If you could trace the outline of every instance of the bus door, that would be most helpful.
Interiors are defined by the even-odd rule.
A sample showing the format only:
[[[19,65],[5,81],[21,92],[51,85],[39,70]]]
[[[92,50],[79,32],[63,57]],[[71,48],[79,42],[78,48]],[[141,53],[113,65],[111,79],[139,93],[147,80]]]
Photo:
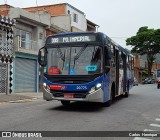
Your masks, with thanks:
[[[116,65],[115,63],[116,67],[116,75],[115,73],[116,77],[116,91],[115,96],[118,95],[119,87],[119,50],[116,49],[115,54],[116,52]]]
[[[123,53],[122,52],[123,65],[123,92],[127,91],[126,90],[127,76],[127,56]]]
[[[123,56],[123,52],[121,51],[119,51],[119,60],[118,58],[119,64],[119,85],[118,94],[122,94],[123,92],[123,85],[124,73],[124,69],[123,65],[124,67]]]

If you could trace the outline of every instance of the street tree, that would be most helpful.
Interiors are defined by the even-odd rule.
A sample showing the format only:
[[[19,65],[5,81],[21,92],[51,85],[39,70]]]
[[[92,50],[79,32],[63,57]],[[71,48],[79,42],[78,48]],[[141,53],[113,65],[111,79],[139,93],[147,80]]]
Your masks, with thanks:
[[[155,59],[155,55],[158,53],[160,53],[160,29],[148,29],[148,27],[146,26],[142,27],[141,26],[135,36],[131,36],[131,37],[126,39],[126,45],[131,45],[131,47],[133,47],[131,51],[134,54],[145,55],[147,56],[148,70],[148,76],[151,76],[151,71],[153,63]]]

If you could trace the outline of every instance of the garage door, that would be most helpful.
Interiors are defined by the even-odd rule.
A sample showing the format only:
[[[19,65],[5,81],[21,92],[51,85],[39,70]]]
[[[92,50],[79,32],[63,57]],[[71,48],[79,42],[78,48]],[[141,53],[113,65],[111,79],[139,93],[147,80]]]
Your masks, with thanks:
[[[15,65],[15,91],[16,93],[21,92],[35,92],[36,90],[36,61],[31,59],[16,58]]]

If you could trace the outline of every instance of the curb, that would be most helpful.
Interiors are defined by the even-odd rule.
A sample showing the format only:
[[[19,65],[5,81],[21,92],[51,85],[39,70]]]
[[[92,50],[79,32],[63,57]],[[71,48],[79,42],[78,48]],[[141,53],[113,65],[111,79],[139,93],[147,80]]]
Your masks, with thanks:
[[[29,99],[23,99],[11,101],[6,101],[0,102],[0,104],[11,103],[21,103],[32,102],[33,100],[37,100],[39,98],[33,98]]]

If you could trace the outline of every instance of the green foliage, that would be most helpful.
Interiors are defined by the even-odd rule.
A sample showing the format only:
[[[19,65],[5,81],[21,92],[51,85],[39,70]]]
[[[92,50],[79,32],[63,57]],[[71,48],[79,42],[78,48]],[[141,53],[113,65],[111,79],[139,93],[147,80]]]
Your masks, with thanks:
[[[155,55],[158,53],[160,53],[160,29],[149,29],[147,28],[149,27],[145,26],[140,28],[139,29],[135,36],[133,36],[129,38],[127,38],[126,43],[126,45],[131,45],[133,47],[131,51],[133,54],[136,53],[140,55],[144,55],[145,54],[147,55],[148,67],[148,73],[149,77],[151,74],[151,70],[153,62],[155,59]]]

